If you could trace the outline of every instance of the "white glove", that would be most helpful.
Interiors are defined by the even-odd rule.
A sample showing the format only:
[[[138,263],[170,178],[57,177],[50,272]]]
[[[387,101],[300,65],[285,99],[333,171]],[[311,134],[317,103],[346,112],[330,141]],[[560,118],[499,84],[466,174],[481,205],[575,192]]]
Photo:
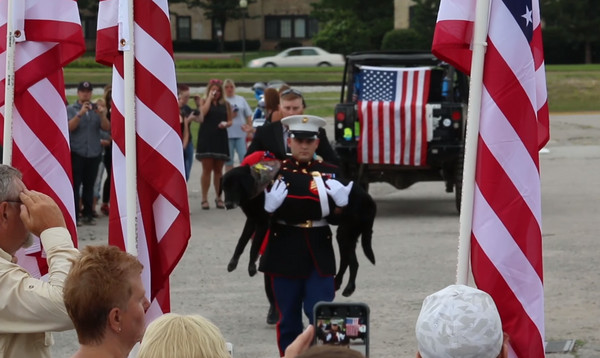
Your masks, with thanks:
[[[286,184],[279,178],[273,185],[269,192],[265,187],[264,191],[265,195],[265,199],[264,208],[268,213],[272,213],[281,206],[286,197],[288,192]]]
[[[334,201],[337,207],[345,207],[348,203],[349,194],[351,190],[353,183],[352,181],[346,186],[343,185],[338,181],[334,179],[328,179],[325,183],[327,193]]]

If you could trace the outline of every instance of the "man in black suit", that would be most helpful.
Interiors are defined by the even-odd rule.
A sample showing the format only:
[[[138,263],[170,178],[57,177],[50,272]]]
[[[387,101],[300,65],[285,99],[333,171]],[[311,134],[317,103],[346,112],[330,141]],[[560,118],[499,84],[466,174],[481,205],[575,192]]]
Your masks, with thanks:
[[[288,135],[287,130],[280,121],[275,121],[258,127],[246,154],[246,156],[256,151],[270,151],[277,159],[282,160],[286,159],[290,154],[286,144]],[[289,88],[281,92],[280,97],[280,109],[282,113],[282,118],[294,115],[304,114],[304,100],[301,92],[293,88]],[[319,145],[315,153],[325,161],[337,165],[339,164],[339,158],[331,146],[324,128],[320,128],[318,136],[319,138]]]

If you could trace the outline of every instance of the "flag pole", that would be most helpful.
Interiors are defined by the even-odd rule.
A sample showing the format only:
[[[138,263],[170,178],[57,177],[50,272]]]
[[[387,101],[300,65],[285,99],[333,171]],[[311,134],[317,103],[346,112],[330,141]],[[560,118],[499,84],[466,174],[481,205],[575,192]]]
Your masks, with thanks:
[[[477,0],[476,15],[474,26],[469,102],[468,117],[466,132],[463,181],[460,213],[458,256],[456,283],[466,285],[468,282],[470,245],[473,217],[476,163],[483,87],[483,78],[484,58],[487,45],[487,40],[490,4],[490,0]]]
[[[14,95],[15,75],[14,70],[15,48],[14,19],[13,0],[8,0],[7,9],[7,17],[6,60],[5,101],[4,118],[3,153],[2,163],[8,165],[12,165],[12,149],[13,145],[12,132],[14,101]]]
[[[126,19],[127,35],[125,39],[121,40],[121,44],[124,48],[124,91],[125,113],[125,146],[126,168],[126,198],[127,226],[127,236],[126,251],[131,254],[138,257],[137,205],[137,175],[136,130],[135,86],[134,51],[135,44],[134,37],[134,0],[127,0],[127,17]]]

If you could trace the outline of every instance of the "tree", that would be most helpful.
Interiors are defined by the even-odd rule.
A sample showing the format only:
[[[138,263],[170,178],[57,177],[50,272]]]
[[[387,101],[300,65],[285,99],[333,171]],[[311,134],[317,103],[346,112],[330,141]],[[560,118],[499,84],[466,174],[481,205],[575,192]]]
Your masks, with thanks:
[[[600,2],[597,0],[580,0],[576,1],[558,0],[542,0],[541,5],[541,10],[546,27],[562,29],[565,32],[575,41],[582,43],[584,47],[584,57],[585,63],[592,63],[592,59],[593,45],[600,43],[600,33],[598,30],[600,27]]]
[[[440,0],[412,0],[416,3],[413,8],[413,12],[411,18],[410,28],[415,30],[428,45],[428,48],[431,48],[440,2]]]
[[[314,45],[324,48],[331,52],[346,54],[359,50],[367,49],[370,47],[368,34],[363,30],[362,25],[356,16],[349,11],[340,21],[328,21],[313,38]]]
[[[355,0],[321,0],[310,5],[314,8],[310,14],[321,23],[322,28],[316,38],[323,42],[334,44],[339,39],[335,37],[326,39],[325,36],[343,36],[350,39],[355,38],[359,40],[354,42],[350,41],[350,45],[347,51],[352,51],[374,49],[379,49],[385,33],[393,28],[394,5],[392,0],[373,0],[369,1]],[[360,41],[366,37],[368,41]],[[352,24],[352,27],[348,28],[348,24]]]

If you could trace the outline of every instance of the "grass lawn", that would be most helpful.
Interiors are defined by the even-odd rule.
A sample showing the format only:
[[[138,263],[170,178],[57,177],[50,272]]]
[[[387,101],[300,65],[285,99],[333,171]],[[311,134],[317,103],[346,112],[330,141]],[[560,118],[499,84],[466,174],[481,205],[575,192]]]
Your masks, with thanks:
[[[590,65],[549,65],[546,69],[550,112],[567,112],[600,111],[600,63]],[[177,69],[177,78],[179,82],[194,84],[201,86],[213,78],[231,78],[240,83],[266,82],[272,79],[278,79],[286,82],[300,85],[304,83],[329,83],[333,85],[341,83],[343,70],[340,66],[329,68],[275,68],[243,69],[239,68],[217,69],[193,69],[187,68]],[[109,68],[87,68],[67,67],[65,71],[65,82],[69,84],[75,84],[85,79],[98,84],[111,83],[111,72]],[[331,116],[335,105],[339,100],[339,93],[306,93],[308,111],[312,114],[323,116]],[[251,94],[244,94],[251,106],[255,108],[256,102]],[[73,98],[68,98],[71,103]]]

